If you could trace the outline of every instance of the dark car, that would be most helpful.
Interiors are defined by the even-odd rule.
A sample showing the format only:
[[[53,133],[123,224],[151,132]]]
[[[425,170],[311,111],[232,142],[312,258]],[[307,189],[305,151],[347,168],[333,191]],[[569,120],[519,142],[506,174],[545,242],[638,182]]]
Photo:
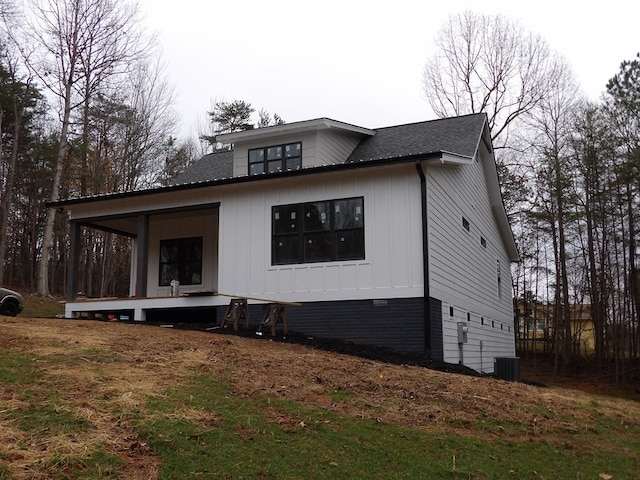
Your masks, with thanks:
[[[16,317],[23,309],[23,299],[22,295],[14,291],[4,288],[0,288],[0,315],[11,316]]]

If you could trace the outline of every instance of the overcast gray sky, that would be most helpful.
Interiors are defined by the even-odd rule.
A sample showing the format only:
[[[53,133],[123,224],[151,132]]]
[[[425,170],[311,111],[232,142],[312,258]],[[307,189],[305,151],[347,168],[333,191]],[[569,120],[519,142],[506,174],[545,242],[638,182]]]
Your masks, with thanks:
[[[196,134],[198,118],[202,122],[213,101],[241,99],[250,102],[255,108],[278,114],[288,122],[324,117],[372,128],[435,118],[422,92],[422,73],[425,61],[434,52],[433,37],[450,15],[466,10],[484,14],[503,14],[521,22],[525,28],[544,37],[551,47],[566,57],[585,93],[595,101],[604,90],[607,80],[616,73],[622,60],[631,60],[640,49],[640,35],[637,25],[640,15],[640,2],[614,0],[590,3],[542,0],[532,2],[451,0],[438,1],[398,0],[386,2],[373,0],[325,0],[321,1],[261,0],[178,0],[140,0],[147,28],[157,33],[170,82],[175,88],[177,110],[181,118],[181,132]]]

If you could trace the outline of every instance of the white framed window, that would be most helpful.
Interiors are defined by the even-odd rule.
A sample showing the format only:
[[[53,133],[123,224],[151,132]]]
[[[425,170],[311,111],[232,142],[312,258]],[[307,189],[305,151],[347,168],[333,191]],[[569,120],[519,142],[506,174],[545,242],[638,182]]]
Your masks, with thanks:
[[[248,171],[249,175],[253,175],[265,173],[271,173],[292,170],[299,170],[302,166],[302,147],[301,142],[271,146],[262,148],[252,149],[248,150]]]
[[[277,265],[364,259],[364,202],[363,197],[311,202],[276,206],[272,207],[272,264]]]
[[[177,280],[182,285],[196,285],[202,283],[202,249],[203,241],[202,237],[191,237],[187,238],[169,239],[160,241],[159,277],[159,286],[169,286],[172,280]]]

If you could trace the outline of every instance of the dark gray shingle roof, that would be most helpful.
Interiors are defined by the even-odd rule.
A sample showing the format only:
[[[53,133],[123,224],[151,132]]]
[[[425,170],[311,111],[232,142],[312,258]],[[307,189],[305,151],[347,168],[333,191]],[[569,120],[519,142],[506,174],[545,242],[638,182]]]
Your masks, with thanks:
[[[184,171],[169,182],[169,185],[178,185],[233,177],[233,151],[224,151],[212,153],[205,155],[195,162]]]
[[[404,157],[414,155],[438,152],[447,152],[472,157],[476,152],[486,117],[483,113],[463,116],[375,129],[376,134],[362,141],[348,158],[346,162],[354,162]]]
[[[344,163],[356,163],[373,160],[391,159],[440,152],[447,152],[469,157],[475,155],[486,117],[483,113],[469,115],[375,129],[375,135],[363,139]],[[180,185],[224,179],[233,177],[233,150],[208,154],[204,156],[171,181],[168,185]]]

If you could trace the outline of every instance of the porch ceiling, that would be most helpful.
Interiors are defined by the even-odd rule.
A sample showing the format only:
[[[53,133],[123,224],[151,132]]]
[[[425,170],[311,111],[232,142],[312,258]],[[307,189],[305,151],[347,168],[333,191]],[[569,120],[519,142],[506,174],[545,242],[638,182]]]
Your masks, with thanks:
[[[113,218],[84,220],[78,221],[81,225],[90,228],[110,232],[130,237],[137,237],[137,215],[124,218]]]
[[[149,217],[160,218],[164,220],[183,219],[186,217],[199,215],[208,210],[219,207],[219,203],[212,204],[172,208],[141,212],[134,212],[112,215],[107,215],[72,219],[72,221],[86,227],[118,234],[133,238],[137,237],[138,231],[138,222],[140,217],[145,215]]]

